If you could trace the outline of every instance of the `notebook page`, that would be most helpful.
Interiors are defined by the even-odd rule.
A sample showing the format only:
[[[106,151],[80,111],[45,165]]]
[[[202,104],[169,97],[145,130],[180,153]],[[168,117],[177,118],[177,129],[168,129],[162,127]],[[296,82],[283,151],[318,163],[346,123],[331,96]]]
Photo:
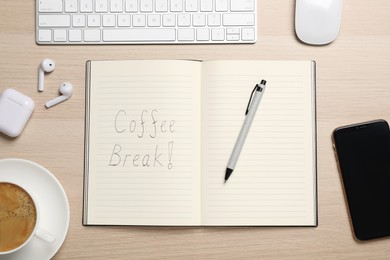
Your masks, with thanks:
[[[202,109],[202,224],[209,225],[316,225],[316,186],[315,145],[315,95],[312,86],[312,61],[212,61],[203,63]],[[267,81],[266,88],[235,169],[225,185],[224,181],[226,167],[245,117],[245,112],[250,95],[254,87],[262,78]]]
[[[200,63],[188,61],[91,61],[91,68],[89,159],[87,224],[106,225],[200,225],[200,114],[199,110],[200,98]]]

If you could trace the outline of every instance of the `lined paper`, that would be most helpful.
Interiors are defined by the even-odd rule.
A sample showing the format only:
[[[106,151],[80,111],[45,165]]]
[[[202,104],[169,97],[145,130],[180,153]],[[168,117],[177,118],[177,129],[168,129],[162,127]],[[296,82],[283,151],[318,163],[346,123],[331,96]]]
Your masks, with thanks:
[[[202,72],[203,79],[202,88],[202,224],[207,225],[267,225],[271,226],[296,225],[316,225],[315,118],[315,97],[312,85],[312,61],[212,61],[203,63]],[[226,166],[245,117],[245,111],[252,89],[262,79],[267,80],[266,88],[236,167],[225,185],[224,181]]]
[[[189,225],[200,224],[200,114],[199,108],[200,100],[200,63],[187,61],[101,61],[92,61],[91,66],[90,102],[89,111],[89,158],[87,224],[107,225]]]
[[[85,200],[84,225],[150,225],[275,226],[316,226],[316,185],[315,90],[314,67],[312,61],[163,61],[90,61],[90,80],[87,95]],[[224,183],[226,166],[245,117],[245,112],[250,94],[255,86],[262,79],[267,80],[267,85],[236,167],[228,182]]]

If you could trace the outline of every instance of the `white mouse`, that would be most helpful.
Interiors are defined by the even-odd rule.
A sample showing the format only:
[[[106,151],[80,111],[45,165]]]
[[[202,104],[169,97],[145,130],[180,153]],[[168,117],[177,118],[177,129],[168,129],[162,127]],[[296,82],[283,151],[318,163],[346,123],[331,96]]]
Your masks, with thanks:
[[[322,45],[327,44],[333,41],[337,38],[339,31],[341,22],[342,10],[342,0],[296,0],[295,25],[296,34],[300,40],[306,43],[316,45]]]

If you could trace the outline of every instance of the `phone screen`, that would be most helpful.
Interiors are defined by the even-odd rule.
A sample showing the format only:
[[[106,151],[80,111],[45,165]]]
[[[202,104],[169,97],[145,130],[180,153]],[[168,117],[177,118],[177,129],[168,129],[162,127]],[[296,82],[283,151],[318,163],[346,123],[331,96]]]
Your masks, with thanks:
[[[375,121],[337,128],[333,134],[333,138],[342,178],[343,183],[355,236],[358,240],[366,240],[390,235],[390,134],[389,127],[386,121],[382,120]]]

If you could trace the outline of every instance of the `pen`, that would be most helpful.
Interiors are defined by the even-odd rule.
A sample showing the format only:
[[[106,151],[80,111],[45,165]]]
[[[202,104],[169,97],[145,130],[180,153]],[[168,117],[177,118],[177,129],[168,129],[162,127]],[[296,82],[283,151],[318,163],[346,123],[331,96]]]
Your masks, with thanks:
[[[255,115],[265,88],[266,81],[262,79],[260,85],[256,84],[251,94],[245,114],[246,116],[240,132],[235,144],[234,148],[227,165],[225,176],[225,184],[228,179],[232,173],[234,169],[240,154],[246,138]],[[254,91],[255,93],[253,99],[252,98]]]

